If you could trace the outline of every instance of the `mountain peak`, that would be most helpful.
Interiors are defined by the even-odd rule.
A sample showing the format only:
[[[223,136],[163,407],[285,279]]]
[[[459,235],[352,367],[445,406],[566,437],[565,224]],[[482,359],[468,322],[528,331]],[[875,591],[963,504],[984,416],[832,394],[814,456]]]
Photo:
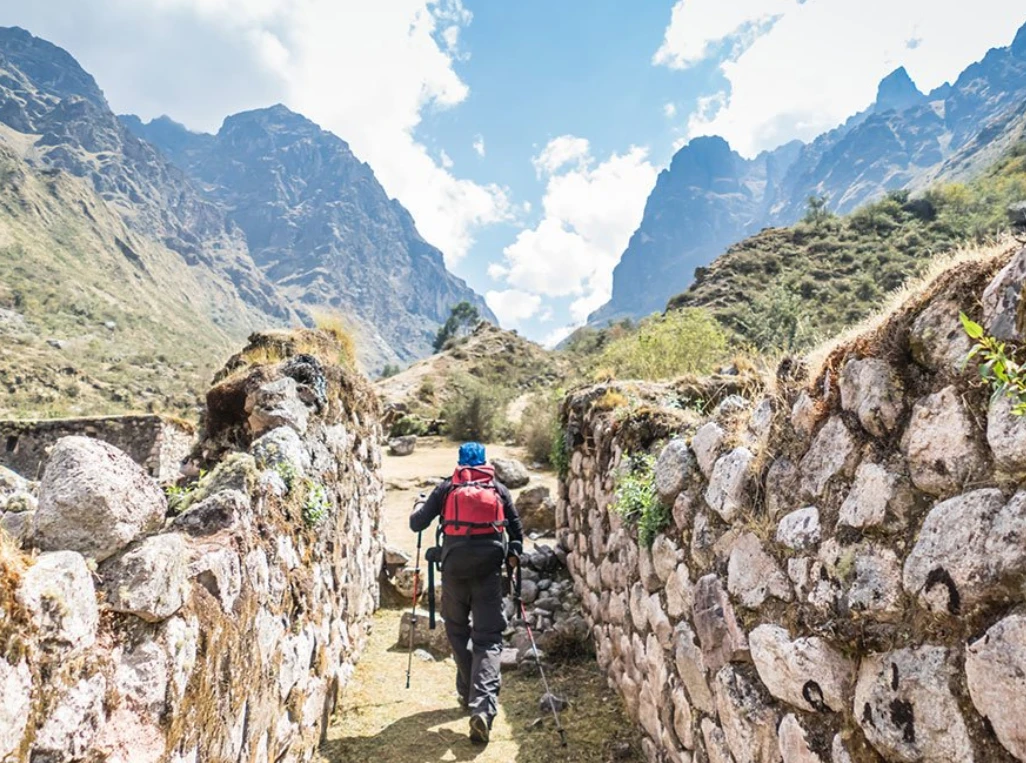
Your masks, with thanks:
[[[1013,56],[1020,58],[1026,58],[1026,24],[1024,24],[1018,31],[1011,45],[1010,50]]]
[[[84,70],[70,53],[54,44],[42,39],[19,27],[0,27],[0,59],[7,59],[28,78],[34,86],[60,98],[75,96],[83,98],[104,110],[108,108],[105,97],[93,77]]]
[[[874,109],[877,113],[893,110],[899,112],[923,102],[925,97],[912,80],[906,69],[902,66],[895,70],[881,81],[878,88]]]
[[[725,139],[719,136],[703,136],[694,138],[677,152],[671,161],[670,172],[689,179],[693,182],[706,183],[711,182],[711,178],[733,175],[736,163],[740,158]]]
[[[174,162],[182,162],[184,152],[195,150],[213,140],[213,136],[203,133],[193,132],[184,125],[164,114],[145,123],[136,115],[119,115],[119,119],[128,130],[137,136],[160,148]]]
[[[709,136],[701,136],[693,138],[678,153],[689,151],[705,155],[730,154],[732,150],[728,141],[722,137],[717,135],[711,135]]]
[[[283,104],[279,103],[271,106],[244,111],[227,117],[224,121],[221,130],[231,129],[238,125],[259,125],[265,129],[275,130],[282,129],[290,131],[300,130],[305,131],[314,130],[320,132],[321,128],[306,117],[293,111]]]

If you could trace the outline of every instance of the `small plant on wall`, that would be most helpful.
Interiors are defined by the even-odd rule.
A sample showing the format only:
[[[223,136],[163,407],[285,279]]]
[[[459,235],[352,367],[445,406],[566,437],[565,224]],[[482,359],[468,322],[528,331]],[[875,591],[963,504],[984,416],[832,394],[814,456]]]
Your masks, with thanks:
[[[612,509],[626,520],[637,524],[639,544],[650,548],[657,535],[668,526],[671,515],[669,509],[662,504],[656,491],[654,470],[655,457],[650,455],[630,456],[629,468],[616,479]]]
[[[991,387],[993,397],[1006,396],[1012,401],[1012,415],[1021,416],[1026,415],[1026,368],[1016,358],[1017,348],[986,334],[982,326],[969,319],[965,314],[961,312],[960,319],[966,334],[976,342],[966,358],[966,365],[976,357],[980,362],[978,367],[981,378]]]

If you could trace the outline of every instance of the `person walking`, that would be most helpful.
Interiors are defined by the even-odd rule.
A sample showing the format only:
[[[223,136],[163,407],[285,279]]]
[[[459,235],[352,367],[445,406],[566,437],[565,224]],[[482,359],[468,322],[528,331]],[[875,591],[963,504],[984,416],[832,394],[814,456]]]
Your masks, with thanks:
[[[411,531],[422,532],[438,517],[442,542],[440,559],[443,578],[441,613],[457,667],[456,686],[460,702],[470,713],[470,740],[480,743],[488,743],[492,722],[497,712],[500,683],[500,657],[506,621],[502,608],[503,594],[502,572],[504,563],[513,568],[519,563],[523,542],[522,525],[508,489],[496,479],[493,467],[486,465],[485,447],[478,443],[465,443],[459,448],[458,465],[451,477],[442,481],[409,518]]]

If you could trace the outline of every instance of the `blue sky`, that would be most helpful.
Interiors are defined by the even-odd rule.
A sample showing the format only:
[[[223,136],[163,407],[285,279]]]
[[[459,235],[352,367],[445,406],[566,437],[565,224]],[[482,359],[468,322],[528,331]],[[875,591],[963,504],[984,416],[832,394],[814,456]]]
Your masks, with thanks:
[[[343,137],[414,216],[422,235],[444,251],[450,267],[484,295],[505,324],[537,340],[557,340],[608,297],[613,268],[638,223],[656,176],[688,137],[723,134],[736,149],[749,156],[793,138],[810,139],[872,102],[879,79],[903,64],[924,91],[936,87],[993,47],[1007,45],[1026,17],[1019,0],[974,0],[972,15],[960,3],[926,0],[566,0],[107,0],[2,0],[0,24],[17,24],[68,49],[95,75],[115,109],[149,118],[166,114],[194,129],[214,131],[227,114],[282,102]]]

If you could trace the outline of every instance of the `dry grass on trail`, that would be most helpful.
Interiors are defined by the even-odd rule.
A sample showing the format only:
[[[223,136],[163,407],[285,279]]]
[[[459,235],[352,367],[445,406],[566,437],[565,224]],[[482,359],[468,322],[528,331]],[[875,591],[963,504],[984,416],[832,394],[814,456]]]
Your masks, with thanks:
[[[433,763],[437,761],[474,761],[478,763],[545,763],[563,761],[586,763],[642,760],[636,728],[626,720],[619,698],[608,688],[599,667],[591,660],[555,665],[548,674],[554,692],[568,697],[572,706],[561,715],[569,746],[561,749],[551,716],[541,716],[537,705],[543,690],[540,677],[505,672],[499,710],[488,746],[473,745],[468,738],[468,718],[458,706],[454,688],[455,667],[451,658],[429,663],[414,658],[410,690],[405,689],[406,651],[394,646],[402,610],[388,609],[377,612],[369,642],[321,751],[323,763]],[[616,757],[617,746],[631,744],[627,757]]]

